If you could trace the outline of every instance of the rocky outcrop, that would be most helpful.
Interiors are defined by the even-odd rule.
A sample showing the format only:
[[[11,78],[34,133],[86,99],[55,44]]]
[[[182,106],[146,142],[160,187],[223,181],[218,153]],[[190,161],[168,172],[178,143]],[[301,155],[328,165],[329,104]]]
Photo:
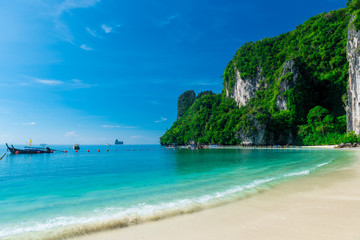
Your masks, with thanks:
[[[237,137],[242,143],[260,145],[277,143],[276,144],[293,144],[293,134],[291,129],[284,129],[283,131],[273,132],[270,129],[273,122],[272,116],[267,113],[266,121],[259,122],[254,114],[247,115],[247,119],[249,120],[249,127],[242,129],[237,133]],[[225,90],[226,96],[234,99],[239,107],[247,105],[251,98],[255,96],[256,91],[258,91],[261,86],[266,88],[268,87],[264,77],[262,76],[260,67],[254,76],[250,78],[242,78],[240,73],[235,67],[234,71],[235,75],[235,84],[233,89],[231,89],[225,85]],[[300,72],[294,60],[288,60],[283,65],[281,74],[275,82],[279,82],[279,90],[276,99],[276,105],[280,111],[283,110],[288,110],[288,100],[285,93],[289,90],[293,88],[298,84],[300,77]],[[255,110],[256,113],[259,110]],[[266,114],[264,111],[262,114]]]
[[[267,122],[261,121],[258,120],[254,114],[251,114],[247,116],[247,117],[249,121],[249,125],[246,129],[242,129],[238,132],[236,134],[236,138],[239,139],[242,144],[249,145],[266,145],[271,144],[273,143],[272,138],[272,136],[269,136],[269,131],[267,131]],[[270,119],[270,117],[266,119]]]
[[[235,85],[233,89],[231,89],[225,84],[225,93],[227,97],[231,97],[235,100],[239,107],[247,105],[250,99],[255,96],[255,92],[260,89],[259,88],[261,84],[265,79],[261,73],[261,68],[258,68],[258,70],[254,76],[250,78],[242,78],[240,71],[235,68],[234,70],[235,74]],[[294,60],[289,60],[284,63],[282,73],[280,77],[279,81],[281,81],[279,87],[279,94],[276,100],[276,104],[279,110],[288,110],[287,105],[287,99],[284,93],[290,89],[296,86],[300,75],[298,67],[296,65]]]
[[[349,71],[348,94],[348,102],[346,107],[347,117],[347,132],[353,131],[358,135],[360,132],[360,51],[359,53],[360,47],[360,31],[356,31],[353,24],[354,17],[352,17],[350,21],[348,32],[347,53],[347,58],[349,62]]]
[[[287,99],[284,95],[285,92],[296,86],[297,83],[300,75],[298,67],[296,65],[294,60],[289,60],[287,61],[286,61],[283,67],[283,70],[280,78],[279,93],[276,100],[276,104],[280,111],[281,110],[288,110],[287,103]]]
[[[230,89],[226,84],[225,87],[225,92],[227,97],[231,97],[235,100],[239,107],[247,105],[247,104],[251,98],[255,96],[255,92],[259,89],[260,82],[264,80],[264,78],[261,74],[261,69],[259,68],[255,75],[256,76],[254,76],[250,78],[242,78],[241,75],[240,71],[235,68],[235,84],[234,89]]]
[[[195,93],[193,90],[190,90],[186,91],[182,94],[179,96],[177,106],[177,119],[180,119],[185,113],[192,105],[195,101]]]

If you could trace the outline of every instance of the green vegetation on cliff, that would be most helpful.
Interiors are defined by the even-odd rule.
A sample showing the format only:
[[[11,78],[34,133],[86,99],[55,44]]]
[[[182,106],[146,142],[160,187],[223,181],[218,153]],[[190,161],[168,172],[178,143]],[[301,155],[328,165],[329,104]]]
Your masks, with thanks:
[[[349,21],[354,14],[354,24],[357,28],[360,23],[360,0],[347,2],[347,8],[321,14],[311,18],[293,31],[278,36],[244,44],[236,53],[225,69],[223,77],[223,92],[218,95],[206,95],[198,98],[181,116],[161,138],[161,144],[168,144],[173,143],[186,144],[192,141],[199,143],[234,144],[245,142],[249,142],[257,144],[281,144],[294,143],[310,145],[317,144],[336,144],[349,138],[353,139],[351,134],[345,134],[346,129],[345,106],[343,99],[346,99],[349,66],[346,49]],[[236,102],[231,98],[235,93],[235,86],[238,79],[237,73],[246,82],[253,82],[254,92],[253,96],[246,105],[239,108]]]
[[[176,143],[182,145],[188,144],[191,140],[202,144],[208,143],[229,144],[235,144],[239,142],[235,139],[236,129],[234,127],[237,123],[241,115],[240,110],[233,99],[227,98],[221,95],[210,94],[199,97],[189,109],[178,121],[174,122],[173,126],[167,131],[165,135],[161,137],[161,144],[167,144]]]
[[[177,119],[181,118],[184,114],[190,107],[194,102],[195,100],[195,93],[193,90],[190,90],[186,91],[182,94],[179,96],[177,106],[178,107],[177,110],[178,114]]]

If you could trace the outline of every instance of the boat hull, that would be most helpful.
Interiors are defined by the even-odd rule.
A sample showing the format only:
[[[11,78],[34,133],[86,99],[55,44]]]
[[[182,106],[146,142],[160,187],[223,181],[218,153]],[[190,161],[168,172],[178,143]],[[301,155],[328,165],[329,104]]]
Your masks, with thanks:
[[[47,153],[53,153],[53,150],[49,148],[45,150],[39,149],[21,149],[15,148],[15,147],[11,145],[11,147],[7,146],[9,145],[7,143],[6,145],[11,154],[30,154]]]

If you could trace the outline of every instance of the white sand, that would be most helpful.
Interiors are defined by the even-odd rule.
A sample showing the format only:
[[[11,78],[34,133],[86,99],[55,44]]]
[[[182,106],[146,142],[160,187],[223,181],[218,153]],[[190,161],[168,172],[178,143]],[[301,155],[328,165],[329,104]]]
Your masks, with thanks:
[[[81,240],[118,240],[136,240],[140,239],[161,240],[170,240],[185,239],[198,240],[202,239],[211,240],[236,240],[260,240],[264,239],[285,240],[311,239],[322,240],[360,240],[360,165],[350,169],[340,170],[330,174],[308,177],[284,184],[258,195],[230,204],[194,213],[120,229],[92,234],[87,236],[82,236],[74,239]]]

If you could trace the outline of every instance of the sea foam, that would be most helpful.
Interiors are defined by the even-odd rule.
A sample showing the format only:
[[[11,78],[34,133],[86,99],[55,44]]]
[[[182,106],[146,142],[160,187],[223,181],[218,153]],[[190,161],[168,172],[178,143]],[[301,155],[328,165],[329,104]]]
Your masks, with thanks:
[[[265,184],[276,180],[276,178],[266,178],[264,179],[257,179],[247,184],[232,187],[224,191],[216,192],[212,194],[207,194],[189,199],[182,199],[170,202],[163,202],[155,205],[143,203],[128,208],[116,207],[109,207],[102,209],[95,209],[90,216],[61,216],[48,220],[44,223],[38,222],[22,222],[15,226],[7,227],[0,226],[0,237],[6,239],[60,239],[67,237],[81,235],[86,233],[124,227],[137,224],[148,221],[156,220],[178,215],[190,213],[203,209],[228,202],[235,198],[241,198],[247,196],[240,194],[250,190],[255,190]]]

